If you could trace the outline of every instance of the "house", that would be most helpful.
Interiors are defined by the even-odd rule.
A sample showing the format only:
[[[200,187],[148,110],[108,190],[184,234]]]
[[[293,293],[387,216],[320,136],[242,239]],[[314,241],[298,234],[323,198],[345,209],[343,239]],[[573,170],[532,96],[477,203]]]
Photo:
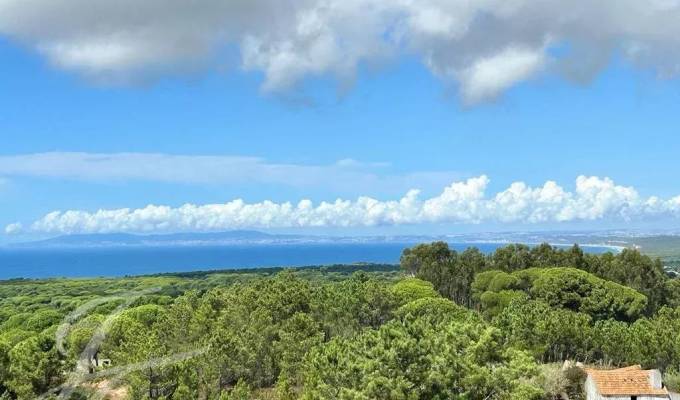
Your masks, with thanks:
[[[587,377],[585,385],[587,400],[666,400],[671,399],[670,392],[663,386],[661,374],[659,370],[642,370],[640,365],[611,370],[604,370],[586,369]]]

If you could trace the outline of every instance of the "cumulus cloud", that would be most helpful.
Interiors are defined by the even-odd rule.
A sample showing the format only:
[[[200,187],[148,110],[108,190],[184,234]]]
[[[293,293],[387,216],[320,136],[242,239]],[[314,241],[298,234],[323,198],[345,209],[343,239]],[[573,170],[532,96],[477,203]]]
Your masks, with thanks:
[[[151,205],[138,209],[101,210],[93,212],[74,210],[52,212],[25,227],[27,231],[56,234],[80,233],[214,231],[241,228],[362,227],[433,223],[473,224],[488,222],[537,224],[554,222],[608,220],[623,221],[663,217],[680,218],[680,196],[666,200],[655,197],[643,198],[634,188],[617,185],[611,179],[581,176],[577,178],[574,191],[568,191],[551,180],[542,186],[533,188],[522,182],[513,183],[506,189],[493,195],[487,195],[488,177],[480,176],[451,184],[435,197],[422,199],[419,190],[410,190],[402,198],[394,200],[380,200],[369,197],[360,197],[355,200],[338,200],[315,204],[309,200],[279,203],[268,201],[248,204],[239,198],[223,204],[194,205],[189,203],[178,207]],[[23,228],[19,223],[7,226],[7,233],[15,233]]]
[[[264,73],[263,89],[267,91],[287,90],[309,76],[329,75],[350,83],[358,67],[405,55],[418,57],[434,74],[460,86],[463,100],[472,103],[495,97],[504,90],[541,72],[549,65],[578,79],[587,79],[604,66],[615,53],[636,65],[654,70],[662,77],[674,77],[680,73],[680,6],[679,0],[612,0],[566,3],[556,0],[298,0],[201,1],[165,0],[131,1],[127,0],[0,0],[0,33],[33,48],[59,67],[79,72],[93,79],[115,82],[198,68],[216,68],[223,63],[223,55],[233,49],[238,49],[242,69]],[[555,57],[552,48],[568,48],[568,54]]]
[[[425,182],[428,187],[440,187],[461,175],[453,171],[426,171],[394,175],[385,170],[390,164],[382,162],[364,162],[347,158],[328,165],[274,163],[258,157],[230,156],[180,155],[156,153],[106,153],[50,152],[41,153],[0,156],[0,176],[31,177],[69,179],[97,182],[124,181],[136,180],[172,183],[197,184],[253,184],[282,185],[302,188],[317,187],[345,193],[371,189],[375,192],[393,192],[407,189],[416,182]]]

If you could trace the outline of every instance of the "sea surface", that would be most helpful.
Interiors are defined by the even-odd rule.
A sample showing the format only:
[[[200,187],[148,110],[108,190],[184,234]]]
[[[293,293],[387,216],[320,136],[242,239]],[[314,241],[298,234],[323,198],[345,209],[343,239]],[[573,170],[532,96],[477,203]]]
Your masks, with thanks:
[[[277,244],[255,245],[198,246],[112,247],[69,248],[0,248],[0,280],[16,278],[83,277],[141,275],[166,272],[181,272],[203,270],[269,267],[286,267],[354,263],[360,262],[383,263],[398,263],[402,250],[416,243],[326,243],[322,244]],[[448,243],[451,248],[461,251],[470,246],[475,246],[485,253],[489,253],[506,244],[490,243]],[[601,253],[614,250],[603,246],[587,246],[583,250],[592,253]]]

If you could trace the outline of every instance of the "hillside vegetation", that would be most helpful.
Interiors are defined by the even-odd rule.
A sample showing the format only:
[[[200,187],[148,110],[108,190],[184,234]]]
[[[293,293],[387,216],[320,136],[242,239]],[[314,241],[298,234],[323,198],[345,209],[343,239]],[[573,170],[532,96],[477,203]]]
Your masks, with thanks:
[[[473,247],[459,254],[444,243],[431,243],[404,250],[400,272],[389,266],[362,266],[210,273],[205,272],[111,279],[14,280],[0,283],[0,399],[70,398],[104,398],[219,399],[536,399],[581,398],[582,373],[574,369],[563,371],[553,365],[567,359],[606,366],[638,364],[661,369],[672,378],[680,365],[680,300],[677,281],[666,276],[660,263],[633,250],[601,255],[586,255],[577,247],[562,251],[543,244],[533,248],[511,244],[488,256]],[[111,360],[111,366],[84,367],[76,362],[94,348],[97,358]]]

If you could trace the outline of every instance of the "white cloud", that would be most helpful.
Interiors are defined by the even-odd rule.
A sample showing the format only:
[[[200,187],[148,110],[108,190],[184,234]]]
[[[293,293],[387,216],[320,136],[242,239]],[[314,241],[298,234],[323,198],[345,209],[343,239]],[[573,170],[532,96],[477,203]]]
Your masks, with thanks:
[[[476,103],[486,99],[495,97],[518,81],[524,80],[531,76],[545,64],[546,57],[543,49],[521,49],[512,47],[504,50],[500,53],[477,61],[461,73],[461,94],[464,100],[469,103]]]
[[[93,79],[113,82],[152,77],[165,73],[221,67],[225,50],[238,48],[242,68],[264,73],[263,89],[267,91],[286,90],[308,76],[330,75],[349,83],[360,65],[377,63],[403,55],[416,56],[437,75],[459,84],[465,101],[476,102],[496,96],[504,90],[539,73],[545,65],[554,66],[578,79],[590,77],[605,65],[615,52],[636,65],[654,70],[662,77],[675,77],[680,73],[680,3],[676,0],[611,0],[569,3],[557,0],[319,0],[260,0],[238,1],[208,0],[189,2],[182,0],[60,0],[0,0],[0,33],[35,49],[59,67],[79,72]],[[553,59],[546,44],[569,47],[569,54]]]
[[[464,224],[490,222],[535,224],[557,222],[607,220],[622,221],[663,217],[680,218],[680,196],[668,200],[641,197],[634,188],[616,185],[611,179],[581,176],[577,178],[574,192],[569,192],[551,180],[540,187],[532,188],[522,182],[512,183],[509,188],[491,196],[486,195],[489,180],[486,175],[450,184],[438,196],[421,200],[419,190],[410,190],[401,199],[384,201],[362,196],[353,201],[340,199],[316,204],[309,200],[279,203],[268,201],[248,203],[238,199],[222,204],[195,205],[186,204],[177,208],[153,205],[138,209],[101,210],[93,212],[76,210],[52,212],[25,227],[29,231],[55,234],[72,233],[214,231],[241,228],[355,227],[433,223],[449,223]],[[18,232],[23,225],[14,224],[5,228],[8,233]]]
[[[14,223],[7,225],[5,228],[5,233],[9,235],[21,232],[23,229],[23,225],[20,223]]]
[[[205,184],[271,184],[303,188],[316,187],[344,193],[355,193],[359,190],[369,190],[373,193],[402,191],[407,189],[416,182],[426,182],[427,187],[440,187],[460,175],[451,171],[425,171],[408,174],[394,175],[385,170],[390,164],[379,162],[363,162],[348,158],[329,165],[311,165],[284,163],[273,163],[258,157],[181,155],[143,153],[101,153],[51,152],[19,155],[0,156],[0,175],[7,176],[70,179],[99,182],[139,180],[172,183]]]

